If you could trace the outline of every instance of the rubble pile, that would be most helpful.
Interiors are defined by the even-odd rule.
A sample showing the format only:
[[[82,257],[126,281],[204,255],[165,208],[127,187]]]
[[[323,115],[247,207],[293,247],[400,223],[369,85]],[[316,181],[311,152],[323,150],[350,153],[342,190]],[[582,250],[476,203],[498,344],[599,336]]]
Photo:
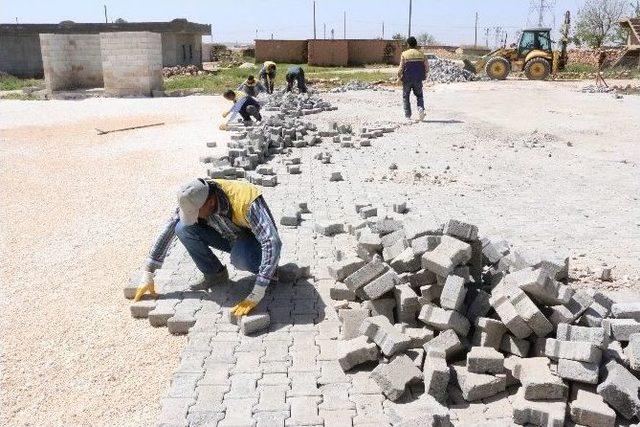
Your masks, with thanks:
[[[615,91],[616,90],[612,87],[601,85],[590,84],[582,88],[581,91],[583,93],[610,93]]]
[[[444,83],[461,82],[478,80],[479,78],[477,75],[465,70],[452,61],[446,59],[438,58],[429,62],[430,68],[427,78],[428,81],[436,83]]]
[[[516,249],[505,240],[492,236],[480,237],[476,226],[452,219],[443,224],[403,216],[407,203],[394,204],[394,218],[376,219],[377,209],[368,202],[356,203],[354,214],[361,218],[346,224],[342,221],[318,220],[314,227],[316,233],[327,236],[350,231],[358,240],[354,253],[342,255],[327,271],[335,282],[328,291],[341,321],[341,343],[338,347],[340,365],[345,372],[359,366],[370,371],[369,376],[390,400],[396,401],[411,384],[424,383],[424,398],[433,403],[431,422],[441,422],[449,404],[455,403],[452,392],[456,390],[468,402],[508,397],[504,390],[518,390],[513,397],[513,421],[520,424],[564,426],[569,417],[576,424],[592,426],[613,426],[617,415],[633,423],[640,417],[640,369],[640,302],[629,303],[617,302],[598,291],[574,288],[567,284],[569,257],[553,253],[538,253]]]
[[[291,92],[279,92],[271,95],[266,101],[263,106],[263,111],[277,111],[290,117],[299,117],[303,115],[316,114],[325,111],[330,111],[337,110],[337,107],[331,106],[329,102],[323,100],[316,96],[308,94],[295,94]]]
[[[176,65],[178,66],[167,67],[163,67],[162,73],[165,78],[177,75],[192,75],[192,76],[204,74],[205,72],[201,70],[195,65]]]
[[[357,80],[353,80],[343,85],[328,91],[331,93],[341,93],[349,91],[370,90],[375,91],[379,91],[392,92],[393,90],[377,85],[372,84],[363,82]]]

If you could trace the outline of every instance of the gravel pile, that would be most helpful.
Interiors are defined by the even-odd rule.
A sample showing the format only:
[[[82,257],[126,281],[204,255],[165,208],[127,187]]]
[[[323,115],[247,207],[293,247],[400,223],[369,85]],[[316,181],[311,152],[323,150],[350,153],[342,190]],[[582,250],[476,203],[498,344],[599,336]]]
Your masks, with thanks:
[[[612,87],[607,87],[607,86],[591,84],[584,87],[581,90],[582,93],[610,93],[616,90]]]
[[[344,85],[340,86],[329,91],[331,93],[340,93],[350,91],[366,90],[381,91],[391,92],[392,90],[380,86],[367,83],[356,80],[352,80]]]
[[[448,83],[457,82],[474,81],[480,79],[477,75],[465,70],[452,61],[446,59],[438,58],[431,62],[430,63],[430,70],[427,79],[428,81],[438,83]]]
[[[355,211],[363,220],[344,226],[342,222],[318,221],[314,230],[319,234],[329,236],[349,230],[359,240],[354,252],[343,255],[327,271],[335,282],[329,293],[340,316],[343,343],[339,347],[339,363],[345,372],[363,364],[388,399],[397,401],[410,385],[422,383],[431,403],[427,412],[432,423],[448,421],[448,405],[459,403],[451,387],[457,387],[464,401],[474,402],[490,398],[507,399],[506,388],[518,388],[513,400],[513,421],[518,424],[563,426],[570,419],[577,424],[595,426],[613,426],[617,416],[636,423],[640,414],[640,302],[618,303],[599,291],[574,288],[567,284],[569,257],[552,252],[537,253],[515,248],[505,240],[493,236],[479,237],[477,226],[455,220],[433,225],[427,220],[398,215],[391,219],[374,220],[378,209],[367,202],[356,203]],[[394,213],[405,214],[407,207],[405,202],[393,205]]]

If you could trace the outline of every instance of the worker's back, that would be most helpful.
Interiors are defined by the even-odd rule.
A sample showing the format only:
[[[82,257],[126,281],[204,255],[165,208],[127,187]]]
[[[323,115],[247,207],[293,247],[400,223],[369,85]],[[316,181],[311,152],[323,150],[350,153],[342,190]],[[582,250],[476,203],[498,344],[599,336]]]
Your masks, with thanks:
[[[402,52],[401,58],[403,63],[402,78],[403,81],[422,81],[426,79],[426,74],[425,57],[424,53],[417,49],[412,48]]]

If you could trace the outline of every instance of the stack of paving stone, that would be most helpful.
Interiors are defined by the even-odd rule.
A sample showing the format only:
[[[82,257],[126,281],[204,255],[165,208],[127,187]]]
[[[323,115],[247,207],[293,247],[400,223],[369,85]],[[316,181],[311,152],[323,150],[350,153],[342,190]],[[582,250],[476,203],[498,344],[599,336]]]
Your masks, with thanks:
[[[337,110],[337,107],[331,106],[329,102],[325,101],[318,97],[308,94],[295,94],[291,92],[279,92],[273,94],[268,98],[263,107],[263,111],[278,111],[290,117],[298,117],[304,115],[315,114],[320,112]]]
[[[443,83],[462,82],[478,80],[478,76],[462,68],[452,61],[446,59],[438,58],[432,61],[429,61],[430,69],[427,78],[428,81],[438,83]]]
[[[334,93],[341,93],[349,91],[370,90],[375,91],[379,91],[392,92],[393,90],[381,86],[363,82],[357,80],[353,80],[343,85],[330,90],[329,92]]]
[[[584,87],[581,90],[582,93],[609,93],[614,92],[614,88],[608,86],[591,84]]]
[[[339,363],[345,372],[363,363],[360,369],[373,368],[369,374],[389,400],[398,400],[411,384],[423,382],[425,393],[443,407],[452,402],[451,390],[468,402],[512,396],[513,420],[519,424],[563,426],[570,419],[577,424],[591,426],[613,426],[617,415],[630,422],[637,422],[640,411],[639,387],[640,361],[640,303],[617,303],[599,291],[575,289],[567,285],[568,257],[555,254],[527,252],[515,249],[504,240],[493,237],[479,238],[477,226],[455,220],[439,225],[425,220],[400,217],[374,220],[378,211],[368,203],[356,204],[356,211],[363,219],[346,227],[341,222],[317,221],[315,231],[329,236],[349,230],[358,240],[355,254],[345,256],[327,269],[334,282],[330,292],[342,324]]]

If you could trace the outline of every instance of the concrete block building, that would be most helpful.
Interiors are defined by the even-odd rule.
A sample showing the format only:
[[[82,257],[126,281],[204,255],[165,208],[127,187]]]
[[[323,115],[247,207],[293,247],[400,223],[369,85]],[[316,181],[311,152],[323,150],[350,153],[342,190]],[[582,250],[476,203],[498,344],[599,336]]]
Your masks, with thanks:
[[[200,66],[202,62],[202,35],[211,35],[211,25],[193,23],[183,19],[175,19],[169,22],[109,23],[77,23],[66,21],[59,24],[0,24],[0,70],[19,77],[40,77],[44,75],[43,61],[40,45],[40,34],[67,35],[94,35],[99,38],[99,33],[122,32],[148,32],[159,33],[161,37],[162,66],[187,65],[192,64]]]

